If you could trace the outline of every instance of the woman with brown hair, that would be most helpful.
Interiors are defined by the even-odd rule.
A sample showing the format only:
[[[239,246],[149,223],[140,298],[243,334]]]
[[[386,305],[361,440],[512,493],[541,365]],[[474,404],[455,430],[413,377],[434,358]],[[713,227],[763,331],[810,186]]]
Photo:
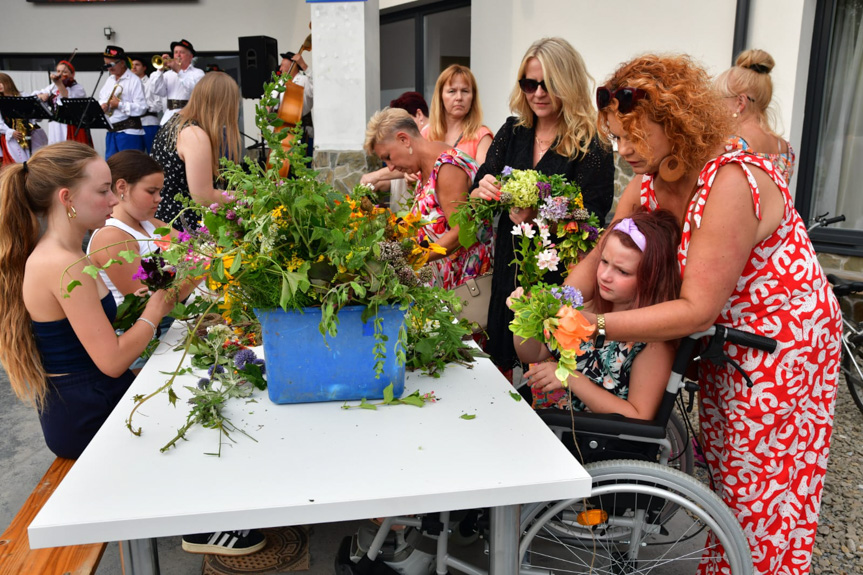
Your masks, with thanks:
[[[155,218],[172,224],[176,230],[191,229],[198,227],[195,223],[178,217],[184,207],[176,198],[177,194],[201,205],[221,204],[224,200],[223,192],[214,185],[218,181],[220,157],[224,156],[236,162],[240,156],[240,137],[238,125],[240,94],[236,81],[223,72],[210,72],[197,83],[186,106],[161,127],[154,140],[152,156],[164,168],[165,182],[161,202]]]
[[[527,50],[519,67],[510,98],[510,108],[515,114],[498,130],[484,163],[477,174],[471,196],[487,200],[500,200],[500,185],[498,178],[506,166],[516,169],[533,169],[545,175],[560,174],[581,188],[586,209],[596,214],[603,224],[612,203],[614,192],[614,166],[611,151],[602,145],[596,134],[596,116],[591,97],[592,81],[581,55],[563,38],[546,38],[537,41]],[[511,377],[512,369],[518,362],[509,325],[514,316],[505,301],[516,286],[516,270],[511,230],[514,224],[533,220],[536,216],[536,209],[514,209],[500,219],[497,227],[494,252],[495,264],[487,327],[488,339],[485,350],[500,369]],[[562,280],[560,273],[552,273],[545,277],[548,283],[558,283]]]
[[[428,125],[421,130],[422,135],[429,140],[443,142],[452,147],[458,148],[470,156],[480,165],[485,161],[486,155],[493,139],[493,132],[482,123],[483,117],[476,79],[468,67],[454,64],[442,71],[437,80],[431,104]]]
[[[773,87],[770,75],[775,63],[771,55],[762,50],[752,49],[743,52],[737,57],[735,65],[719,75],[714,82],[734,122],[728,149],[742,149],[763,157],[774,163],[789,185],[794,171],[796,157],[789,143],[776,133],[770,107],[772,101]]]
[[[779,343],[774,354],[726,343],[725,353],[750,375],[752,387],[729,365],[702,364],[700,372],[701,398],[700,419],[704,453],[717,492],[740,520],[749,541],[757,574],[806,574],[809,570],[829,448],[838,375],[842,325],[838,304],[827,282],[780,170],[768,160],[741,149],[724,154],[730,119],[706,72],[688,57],[647,55],[623,64],[597,92],[599,132],[616,143],[620,154],[636,174],[622,195],[615,218],[624,218],[640,207],[669,209],[684,226],[678,258],[683,279],[679,299],[639,309],[586,316],[597,324],[597,334],[616,340],[665,341],[701,331],[716,323],[773,338]],[[594,251],[569,276],[566,282],[581,289],[586,300],[594,296],[593,278],[599,261]],[[701,572],[720,572],[728,567],[705,557]]]
[[[111,325],[116,312],[115,300],[102,280],[83,272],[88,262],[81,248],[86,231],[103,226],[117,200],[111,189],[111,171],[94,149],[77,142],[61,142],[37,151],[30,160],[6,168],[0,176],[0,317],[0,359],[17,396],[37,408],[47,446],[56,456],[77,459],[135,378],[128,368],[155,336],[157,323],[172,310],[174,303],[163,290],[153,294],[139,320],[119,338]],[[77,286],[66,294],[68,285]]]

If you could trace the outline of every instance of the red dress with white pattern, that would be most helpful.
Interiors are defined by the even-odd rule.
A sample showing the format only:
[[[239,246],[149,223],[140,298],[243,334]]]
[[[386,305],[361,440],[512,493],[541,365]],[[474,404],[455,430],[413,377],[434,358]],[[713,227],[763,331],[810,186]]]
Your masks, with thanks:
[[[779,187],[784,199],[784,215],[776,231],[754,248],[735,289],[715,323],[774,338],[779,344],[773,354],[726,343],[725,352],[749,374],[755,386],[749,388],[731,366],[702,365],[700,376],[702,400],[700,420],[707,463],[719,494],[738,518],[749,541],[757,574],[801,575],[809,572],[829,449],[840,360],[842,323],[839,305],[816,258],[804,224],[795,209],[781,174],[768,159],[737,150],[708,162],[699,176],[698,189],[687,210],[678,257],[683,278],[692,229],[700,227],[702,215],[718,169],[732,163],[744,170],[752,192],[756,217],[761,218],[759,190],[749,166],[765,171]],[[651,176],[644,176],[640,202],[650,210],[658,208]],[[727,573],[727,565],[703,564],[700,573]]]

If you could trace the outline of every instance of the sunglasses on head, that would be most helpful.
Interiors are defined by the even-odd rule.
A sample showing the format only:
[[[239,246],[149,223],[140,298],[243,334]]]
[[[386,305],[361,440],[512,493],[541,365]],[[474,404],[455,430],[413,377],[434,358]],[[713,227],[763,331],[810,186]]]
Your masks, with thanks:
[[[539,87],[542,87],[545,92],[548,93],[548,89],[544,81],[545,80],[539,81],[533,79],[525,78],[521,78],[518,82],[521,89],[524,93],[528,94],[532,94],[536,92]]]
[[[637,102],[647,98],[648,94],[644,90],[637,88],[624,87],[618,89],[613,92],[607,87],[601,87],[597,89],[596,100],[598,110],[601,110],[610,105],[612,99],[618,100],[618,112],[625,114],[631,112]]]

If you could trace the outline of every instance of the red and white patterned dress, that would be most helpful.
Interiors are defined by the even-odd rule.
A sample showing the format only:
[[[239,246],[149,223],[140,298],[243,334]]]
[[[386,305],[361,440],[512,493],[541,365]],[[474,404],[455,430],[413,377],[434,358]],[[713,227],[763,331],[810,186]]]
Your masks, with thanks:
[[[726,353],[749,374],[754,384],[751,390],[731,366],[702,365],[700,374],[702,401],[700,420],[707,463],[720,496],[736,515],[749,541],[757,574],[803,575],[809,572],[829,451],[840,361],[842,321],[839,305],[818,262],[804,224],[797,212],[779,170],[767,159],[738,150],[709,161],[699,176],[698,191],[688,207],[678,257],[683,278],[692,230],[698,227],[718,169],[732,163],[744,170],[752,192],[756,217],[761,218],[760,193],[749,166],[764,170],[778,186],[784,198],[784,215],[776,231],[754,248],[735,289],[715,323],[774,338],[779,344],[773,354],[726,343]],[[641,204],[652,210],[658,208],[651,177],[645,175],[641,190]],[[702,565],[700,573],[727,573],[727,565]]]

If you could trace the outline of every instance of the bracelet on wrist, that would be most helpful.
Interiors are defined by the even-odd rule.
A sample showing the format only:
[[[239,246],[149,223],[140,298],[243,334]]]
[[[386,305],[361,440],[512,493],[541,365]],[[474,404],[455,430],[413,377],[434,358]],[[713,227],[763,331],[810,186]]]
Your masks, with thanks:
[[[153,332],[151,340],[156,338],[157,331],[157,328],[155,324],[151,321],[149,319],[142,317],[137,318],[135,322],[142,321],[146,323],[152,328]]]

